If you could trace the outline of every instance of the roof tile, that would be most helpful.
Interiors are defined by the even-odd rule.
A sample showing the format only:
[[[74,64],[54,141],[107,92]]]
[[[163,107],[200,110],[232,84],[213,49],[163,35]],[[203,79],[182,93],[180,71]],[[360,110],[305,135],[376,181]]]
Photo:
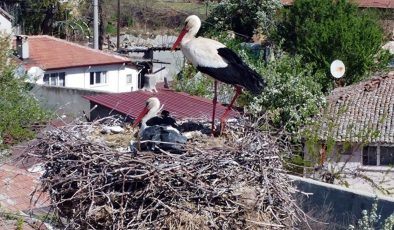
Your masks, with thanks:
[[[107,94],[103,94],[91,96],[84,96],[87,100],[104,106],[129,116],[134,117],[138,116],[144,106],[147,99],[154,96],[158,98],[163,106],[163,109],[168,110],[171,114],[173,116],[179,119],[190,118],[201,118],[210,119],[212,112],[212,102],[211,100],[195,96],[192,96],[188,94],[167,89],[160,89],[157,93],[153,93],[145,91],[138,91],[125,93]],[[225,111],[226,107],[218,103],[216,110],[219,117]],[[237,113],[233,111],[230,115],[230,117],[234,117]]]
[[[28,69],[33,66],[38,66],[45,70],[49,70],[88,66],[113,64],[132,63],[129,59],[119,56],[107,53],[64,40],[45,35],[41,35],[39,36],[28,36],[29,48],[29,53],[30,57],[22,62]]]
[[[353,2],[360,7],[371,8],[384,8],[393,9],[394,7],[394,1],[392,0],[354,0],[351,2]],[[281,0],[281,3],[286,6],[292,5],[294,1],[295,0]]]
[[[368,139],[369,142],[382,143],[394,143],[394,75],[388,75],[375,77],[367,81],[346,87],[336,88],[328,98],[328,106],[322,118],[322,128],[320,132],[321,137],[325,139],[331,136],[337,141],[346,141],[359,142]],[[372,135],[376,131],[378,135]]]

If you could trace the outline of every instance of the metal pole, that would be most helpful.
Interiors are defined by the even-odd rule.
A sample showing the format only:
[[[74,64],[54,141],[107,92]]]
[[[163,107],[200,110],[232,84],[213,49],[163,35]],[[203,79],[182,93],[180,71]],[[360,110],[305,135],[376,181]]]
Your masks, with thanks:
[[[120,0],[118,0],[117,11],[117,50],[119,50],[120,44]]]
[[[99,30],[98,9],[98,0],[93,0],[94,16],[94,23],[93,21],[94,27],[94,41],[93,46],[94,44],[94,49],[98,49],[99,47]]]

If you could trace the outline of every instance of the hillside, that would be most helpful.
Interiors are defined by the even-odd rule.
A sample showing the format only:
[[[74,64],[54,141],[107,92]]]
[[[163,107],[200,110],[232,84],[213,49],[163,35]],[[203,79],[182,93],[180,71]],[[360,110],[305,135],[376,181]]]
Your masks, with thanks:
[[[123,32],[134,34],[143,34],[147,32],[157,34],[174,34],[174,30],[183,24],[183,20],[187,15],[194,14],[198,15],[203,18],[205,17],[209,6],[198,1],[173,1],[151,0],[141,1],[143,0],[121,0],[120,5],[121,3],[120,23]],[[106,0],[102,2],[103,11],[103,15],[105,19],[105,29],[107,34],[116,34],[116,24],[117,16],[116,18],[117,1],[112,1]]]

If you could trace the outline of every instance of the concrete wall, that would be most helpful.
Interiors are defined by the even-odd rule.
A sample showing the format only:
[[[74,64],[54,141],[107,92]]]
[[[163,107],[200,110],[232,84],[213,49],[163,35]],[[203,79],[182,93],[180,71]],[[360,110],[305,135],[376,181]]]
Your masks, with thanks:
[[[65,87],[72,88],[94,90],[117,93],[118,92],[129,92],[138,90],[138,73],[137,69],[130,66],[120,65],[106,65],[102,66],[81,67],[77,68],[61,69],[53,71],[47,71],[44,73],[64,72],[66,73],[65,80]],[[90,85],[90,72],[95,72],[98,71],[106,71],[107,82],[103,84]],[[127,77],[128,73],[132,75],[132,82],[127,84]],[[43,77],[36,80],[36,84],[44,84]]]
[[[170,81],[173,80],[174,76],[178,73],[179,73],[184,64],[184,59],[183,54],[179,51],[174,52],[172,51],[158,51],[153,53],[153,59],[157,59],[163,62],[172,63],[170,64],[153,63],[153,72],[165,66],[165,70],[161,71],[162,72],[157,73],[157,82],[163,82],[165,77]]]
[[[329,214],[332,218],[330,224],[341,226],[346,226],[355,220],[360,218],[363,209],[370,210],[374,201],[375,195],[370,193],[360,192],[362,191],[348,189],[340,186],[324,183],[310,179],[294,176],[290,176],[294,181],[294,183],[298,189],[306,193],[313,193],[307,197],[303,197],[301,205],[304,211],[307,212],[312,209],[323,210],[322,206],[323,207],[329,207]],[[382,216],[382,220],[394,213],[394,198],[381,196],[378,196],[379,199],[378,204],[378,213]],[[333,229],[343,229],[338,227]],[[324,211],[328,211],[325,208]]]
[[[90,102],[81,96],[88,95],[97,94],[102,92],[87,90],[60,87],[50,86],[34,85],[31,91],[34,96],[38,99],[40,103],[43,107],[52,111],[59,115],[66,115],[72,117],[76,117],[83,116],[83,112],[84,110],[89,117]]]

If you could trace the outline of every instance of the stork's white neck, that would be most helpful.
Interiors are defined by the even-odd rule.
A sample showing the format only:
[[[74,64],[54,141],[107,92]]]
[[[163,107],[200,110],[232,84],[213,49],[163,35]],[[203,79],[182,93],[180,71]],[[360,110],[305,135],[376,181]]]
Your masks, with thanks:
[[[160,109],[160,104],[154,104],[149,110],[147,114],[145,115],[141,121],[141,126],[140,131],[142,131],[146,128],[147,128],[146,122],[151,118],[155,116],[156,116]]]
[[[191,40],[194,39],[199,30],[201,26],[201,22],[199,18],[197,17],[189,21],[186,26],[187,26],[188,31],[185,35],[181,42],[181,45],[183,45],[187,43]]]

